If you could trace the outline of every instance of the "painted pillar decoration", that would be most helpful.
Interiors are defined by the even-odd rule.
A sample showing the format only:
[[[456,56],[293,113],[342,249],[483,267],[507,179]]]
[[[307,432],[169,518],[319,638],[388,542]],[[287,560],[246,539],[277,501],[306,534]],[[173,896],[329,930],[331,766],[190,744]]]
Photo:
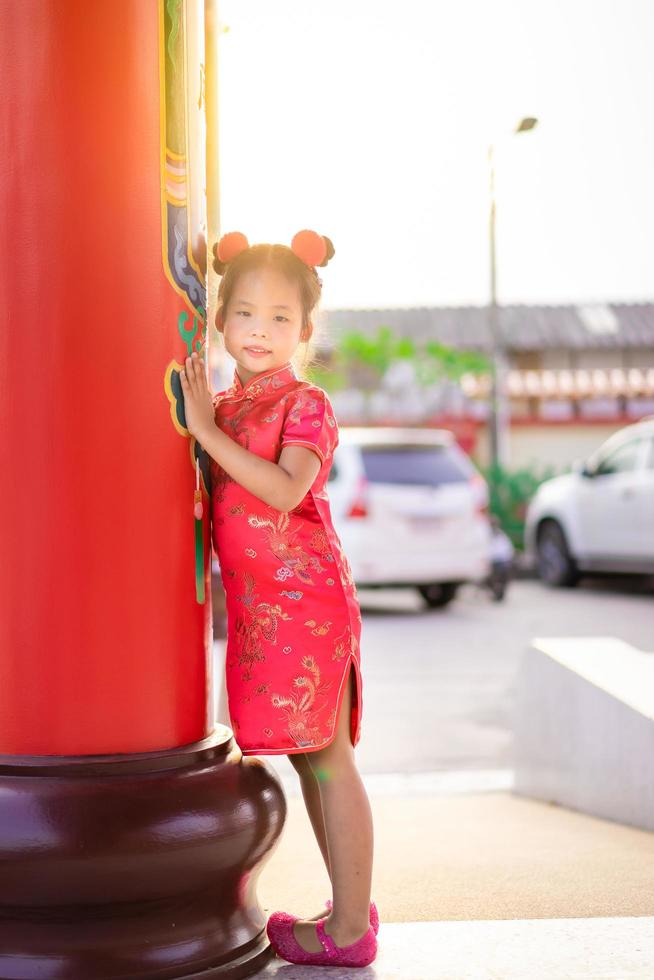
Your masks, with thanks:
[[[228,727],[213,724],[208,457],[186,430],[179,374],[184,358],[205,341],[207,317],[207,124],[204,76],[215,78],[217,11],[213,0],[0,0],[0,111],[3,131],[0,364],[0,744],[0,976],[13,980],[119,978],[243,977],[259,970],[270,954],[255,887],[261,863],[280,835],[286,810],[279,782],[263,760],[242,757]]]
[[[206,138],[203,52],[204,48],[203,21],[198,3],[190,4],[184,18],[184,4],[179,0],[169,0],[163,24],[164,36],[160,51],[161,67],[162,149],[162,259],[166,277],[187,307],[177,315],[177,329],[184,346],[181,363],[174,359],[169,362],[165,374],[165,390],[171,406],[171,419],[178,432],[190,441],[189,446],[195,474],[195,489],[193,498],[195,587],[197,601],[204,604],[210,567],[207,561],[207,508],[203,502],[208,498],[210,475],[208,456],[186,428],[180,374],[184,358],[201,349],[206,337],[207,292],[205,275],[207,267],[206,254]],[[185,76],[191,74],[193,81]]]

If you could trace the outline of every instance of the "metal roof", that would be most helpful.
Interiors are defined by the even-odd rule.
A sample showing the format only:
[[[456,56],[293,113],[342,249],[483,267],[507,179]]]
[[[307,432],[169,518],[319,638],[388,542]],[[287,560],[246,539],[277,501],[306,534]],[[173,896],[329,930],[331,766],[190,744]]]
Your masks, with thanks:
[[[510,305],[498,307],[499,329],[509,350],[541,350],[549,348],[591,349],[637,347],[654,347],[654,303],[590,303],[575,305]],[[419,343],[429,340],[435,340],[452,347],[471,350],[489,350],[488,307],[450,307],[343,310],[324,310],[322,315],[327,330],[319,342],[330,348],[340,332],[354,330],[373,336],[380,326],[388,326]]]

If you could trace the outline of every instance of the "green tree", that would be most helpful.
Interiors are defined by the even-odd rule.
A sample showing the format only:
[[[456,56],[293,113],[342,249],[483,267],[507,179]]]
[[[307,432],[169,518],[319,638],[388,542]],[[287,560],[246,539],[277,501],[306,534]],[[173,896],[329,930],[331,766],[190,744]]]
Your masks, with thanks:
[[[398,334],[389,326],[383,325],[378,327],[376,334],[370,335],[354,330],[343,333],[328,363],[317,362],[308,370],[312,379],[331,392],[347,386],[357,387],[369,398],[372,393],[380,388],[383,378],[392,364],[398,361],[405,361],[411,364],[417,384],[427,386],[446,380],[459,380],[464,373],[483,373],[488,371],[490,366],[487,357],[477,352],[461,351],[431,340],[418,345],[410,338]]]
[[[498,519],[503,529],[510,538],[517,550],[524,550],[524,525],[527,506],[541,483],[556,475],[556,468],[551,465],[533,465],[512,469],[496,464],[481,470],[489,486],[489,509]]]

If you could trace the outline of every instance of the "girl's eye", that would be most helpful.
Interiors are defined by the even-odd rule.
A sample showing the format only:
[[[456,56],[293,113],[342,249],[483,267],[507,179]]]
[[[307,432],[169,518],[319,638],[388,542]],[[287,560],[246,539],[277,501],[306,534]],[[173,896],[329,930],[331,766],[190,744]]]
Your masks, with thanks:
[[[275,318],[277,320],[282,320],[280,321],[288,322],[288,318],[283,315],[276,315]]]
[[[250,312],[245,310],[239,310],[238,312],[237,310],[237,315],[250,316]]]

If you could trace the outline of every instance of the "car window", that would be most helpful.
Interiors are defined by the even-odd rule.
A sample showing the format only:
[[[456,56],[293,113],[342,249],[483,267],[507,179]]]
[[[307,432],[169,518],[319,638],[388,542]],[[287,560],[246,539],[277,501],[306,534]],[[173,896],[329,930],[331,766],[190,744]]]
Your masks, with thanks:
[[[369,482],[429,486],[467,481],[474,472],[472,465],[464,454],[455,447],[423,446],[399,446],[386,446],[362,447],[362,455],[365,474]]]
[[[594,475],[607,475],[633,471],[637,468],[639,458],[642,444],[642,440],[633,440],[621,446],[600,460],[594,472]]]

